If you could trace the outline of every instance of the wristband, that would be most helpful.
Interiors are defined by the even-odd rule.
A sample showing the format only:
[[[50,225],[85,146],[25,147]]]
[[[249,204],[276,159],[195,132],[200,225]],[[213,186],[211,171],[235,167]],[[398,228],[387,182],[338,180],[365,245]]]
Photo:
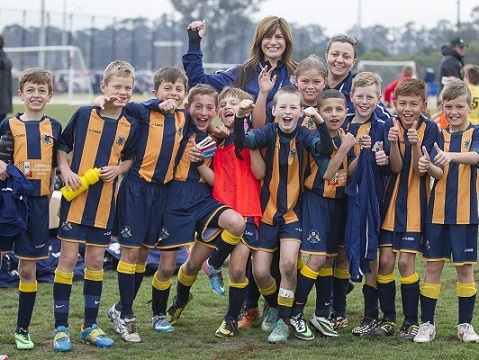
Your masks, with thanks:
[[[190,29],[187,29],[189,44],[198,44],[198,46],[201,42],[201,38],[202,39],[199,34],[199,31],[195,31]]]

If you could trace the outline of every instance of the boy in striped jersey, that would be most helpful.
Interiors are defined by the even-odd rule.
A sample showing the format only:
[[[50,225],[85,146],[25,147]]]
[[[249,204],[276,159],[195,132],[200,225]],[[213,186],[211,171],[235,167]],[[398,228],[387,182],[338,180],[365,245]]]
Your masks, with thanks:
[[[472,109],[472,96],[467,84],[460,80],[453,80],[444,86],[442,106],[449,126],[441,131],[438,141],[430,154],[424,146],[422,150],[424,155],[419,159],[419,170],[423,173],[428,173],[435,179],[427,211],[426,220],[424,257],[427,261],[425,279],[420,291],[421,297],[421,323],[418,334],[414,338],[414,342],[422,343],[432,341],[435,337],[434,313],[441,288],[440,279],[445,261],[450,261],[451,255],[457,274],[458,318],[457,335],[460,340],[466,342],[479,342],[479,338],[471,324],[475,305],[476,289],[474,278],[474,266],[477,262],[478,211],[477,192],[477,167],[479,160],[479,129],[468,122],[468,115]]]

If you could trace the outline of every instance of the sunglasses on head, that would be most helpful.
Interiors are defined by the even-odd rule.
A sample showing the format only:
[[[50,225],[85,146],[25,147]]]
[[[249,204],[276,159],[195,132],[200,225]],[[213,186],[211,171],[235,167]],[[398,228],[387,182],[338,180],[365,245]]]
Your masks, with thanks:
[[[343,34],[334,34],[330,39],[331,42],[338,41],[347,42],[353,45],[356,45],[357,43],[356,39],[353,37],[349,35]]]

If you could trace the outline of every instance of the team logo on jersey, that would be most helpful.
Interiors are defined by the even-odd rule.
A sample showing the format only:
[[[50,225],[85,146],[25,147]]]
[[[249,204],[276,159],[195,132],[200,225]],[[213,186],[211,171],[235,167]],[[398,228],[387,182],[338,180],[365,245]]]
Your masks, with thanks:
[[[67,231],[68,231],[72,230],[72,226],[70,222],[68,221],[64,221],[61,226],[62,230]]]
[[[339,174],[337,171],[334,176],[329,180],[328,181],[330,185],[334,185],[338,183]]]
[[[183,128],[181,125],[176,132],[177,137],[178,136],[182,136],[183,132]]]
[[[472,140],[469,139],[465,139],[463,144],[463,148],[468,149],[469,149],[470,145],[470,141]]]
[[[165,239],[170,235],[167,229],[165,228],[167,227],[162,227],[161,231],[160,236],[162,239]]]
[[[120,232],[120,236],[123,238],[128,238],[132,236],[131,230],[130,227],[126,226],[124,226]]]
[[[313,122],[312,118],[308,118],[304,125],[309,129],[312,130],[314,130],[314,120]]]
[[[295,149],[290,149],[289,156],[289,157],[293,159],[297,157],[296,156],[297,154]]]
[[[50,134],[46,133],[44,134],[43,135],[43,142],[48,145],[53,143],[53,138]]]
[[[123,134],[119,134],[116,141],[116,145],[121,146],[123,146],[125,142],[125,135]]]
[[[311,243],[312,244],[316,244],[320,242],[321,240],[318,231],[314,229],[311,229],[309,233],[307,239],[307,241]]]

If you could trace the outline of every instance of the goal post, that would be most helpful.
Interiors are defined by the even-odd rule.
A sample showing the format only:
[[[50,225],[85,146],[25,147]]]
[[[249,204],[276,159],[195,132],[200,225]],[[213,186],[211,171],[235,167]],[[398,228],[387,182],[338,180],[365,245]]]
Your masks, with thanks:
[[[14,69],[14,73],[18,75],[22,71],[27,68],[34,67],[40,67],[44,68],[52,73],[54,78],[53,91],[54,95],[52,102],[58,103],[77,104],[91,103],[93,99],[93,90],[92,77],[88,69],[80,48],[73,46],[34,46],[32,47],[7,47],[3,49],[8,55],[12,63]]]

